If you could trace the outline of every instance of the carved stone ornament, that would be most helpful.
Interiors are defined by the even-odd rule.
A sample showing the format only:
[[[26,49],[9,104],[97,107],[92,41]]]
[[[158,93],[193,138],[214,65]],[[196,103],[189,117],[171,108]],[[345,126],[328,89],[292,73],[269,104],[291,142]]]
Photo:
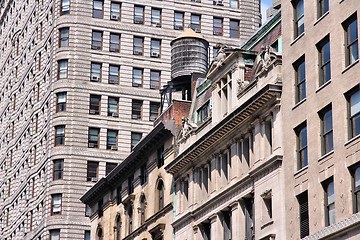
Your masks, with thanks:
[[[271,68],[275,65],[273,64],[280,63],[281,65],[281,54],[276,53],[271,47],[267,45],[268,46],[262,47],[262,50],[259,55],[260,60],[257,65],[256,68],[255,74],[256,78],[260,77],[271,70]]]
[[[183,117],[182,120],[182,127],[181,131],[180,131],[177,139],[179,143],[180,142],[185,141],[194,131],[197,127],[197,125],[193,123],[191,123],[187,117]]]
[[[238,78],[237,81],[238,85],[238,89],[237,94],[238,96],[249,84],[249,82],[244,80],[245,79]]]
[[[217,55],[213,60],[210,65],[209,69],[209,73],[215,69],[222,66],[226,57],[225,48],[226,50],[227,46],[221,46],[219,50],[217,51]]]

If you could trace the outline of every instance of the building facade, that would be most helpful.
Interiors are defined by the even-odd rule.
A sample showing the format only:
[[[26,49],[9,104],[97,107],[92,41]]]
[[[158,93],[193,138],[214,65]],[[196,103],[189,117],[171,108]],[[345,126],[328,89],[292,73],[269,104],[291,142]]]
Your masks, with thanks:
[[[335,1],[298,1],[282,1],[282,25],[289,31],[283,31],[283,56],[286,60],[283,64],[283,84],[282,105],[284,128],[284,159],[283,166],[285,170],[286,180],[285,190],[286,216],[288,225],[285,239],[360,239],[360,203],[359,199],[360,179],[359,106],[360,102],[359,77],[358,30],[359,6],[358,2],[353,0]]]
[[[1,85],[0,118],[1,122],[0,141],[0,233],[1,239],[89,239],[90,230],[89,211],[78,199],[101,177],[106,175],[119,163],[125,159],[136,144],[152,127],[158,112],[160,101],[159,88],[170,79],[170,41],[188,26],[208,37],[212,51],[217,44],[236,46],[244,41],[260,24],[259,2],[254,0],[238,1],[148,1],[70,0],[0,0],[0,73]]]
[[[261,28],[238,49],[222,48],[210,66],[207,77],[197,82],[189,116],[181,131],[176,138],[179,148],[179,153],[174,160],[164,168],[173,175],[174,189],[174,239],[194,239],[199,240],[222,239],[285,239],[285,231],[286,227],[284,201],[284,173],[282,168],[283,152],[282,123],[281,105],[282,83],[281,71],[282,67],[280,11]]]

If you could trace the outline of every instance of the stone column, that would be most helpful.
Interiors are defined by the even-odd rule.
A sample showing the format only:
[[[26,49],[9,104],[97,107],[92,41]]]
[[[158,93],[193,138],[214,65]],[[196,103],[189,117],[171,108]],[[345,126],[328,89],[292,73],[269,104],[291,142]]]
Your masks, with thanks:
[[[240,206],[238,201],[236,201],[230,204],[231,212],[231,227],[232,239],[242,239],[240,233],[241,233],[241,229],[240,225],[241,221],[240,210]]]
[[[217,213],[211,215],[209,219],[210,219],[211,229],[211,239],[219,239],[219,240],[223,237],[221,233],[222,233],[221,228],[222,227],[220,221],[219,217]]]
[[[194,174],[193,176],[194,172],[193,170],[189,172],[188,185],[189,185],[188,198],[188,207],[190,208],[194,203]]]

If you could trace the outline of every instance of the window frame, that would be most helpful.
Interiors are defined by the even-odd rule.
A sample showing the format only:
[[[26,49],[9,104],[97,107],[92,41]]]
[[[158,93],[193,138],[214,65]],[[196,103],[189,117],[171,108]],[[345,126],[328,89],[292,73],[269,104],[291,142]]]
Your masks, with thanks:
[[[177,30],[184,30],[184,12],[174,11],[174,29]],[[179,16],[181,17],[181,25],[177,24],[180,22],[178,18],[176,17]]]
[[[106,148],[108,149],[117,151],[118,149],[118,130],[108,129],[107,130],[107,137]],[[116,135],[114,136],[110,136],[110,133],[114,133]],[[113,140],[114,142],[114,144],[110,144],[110,139],[112,143]]]
[[[64,179],[63,178],[64,168],[64,159],[57,159],[53,160],[53,181],[60,180]]]
[[[102,50],[103,46],[102,47],[103,37],[103,33],[102,31],[94,30],[92,32],[91,45],[91,49],[94,50]],[[100,36],[98,37],[100,37],[101,38],[97,39],[98,36],[93,35],[95,34],[99,34]]]
[[[104,15],[104,1],[102,0],[93,0],[92,9],[92,18],[103,19]],[[101,2],[101,3],[102,6],[100,11],[99,8],[96,8],[95,3],[96,2]],[[100,12],[101,12],[101,16],[97,14]]]
[[[144,71],[144,69],[140,68],[136,68],[134,67],[132,71],[132,87],[143,87]],[[140,73],[140,78],[139,78],[137,73]]]
[[[213,17],[213,35],[218,36],[223,36],[223,20],[224,22],[223,18],[215,17]]]
[[[161,71],[157,70],[150,70],[150,89],[156,89],[154,90],[160,89],[161,81]]]
[[[113,97],[109,96],[108,99],[108,116],[117,117],[119,117],[119,98],[117,97]],[[115,107],[116,111],[111,111],[112,107],[110,106],[115,106],[113,107],[114,109]],[[116,104],[112,104],[110,100],[114,100],[112,101],[117,103]]]
[[[317,0],[318,12],[318,19],[328,12],[329,10],[329,0]]]
[[[305,56],[303,56],[299,58],[293,65],[295,72],[295,87],[296,91],[295,96],[295,102],[296,104],[306,99],[307,94],[306,93],[306,73]]]
[[[71,4],[70,0],[66,0],[61,0],[60,3],[60,16],[70,14],[70,4]],[[63,10],[67,8],[69,10]],[[66,5],[66,1],[69,3],[67,4]]]
[[[308,166],[308,156],[307,129],[307,125],[306,121],[304,122],[294,129],[295,130],[296,138],[296,144],[297,162],[297,170],[300,170]],[[303,137],[302,134],[305,134]],[[302,132],[305,131],[305,133]],[[302,156],[303,154],[303,158]]]
[[[191,13],[190,20],[190,28],[191,28],[197,33],[201,33],[201,15],[199,14],[195,14]]]
[[[91,148],[99,148],[100,132],[100,128],[93,127],[89,127],[88,130],[88,147]],[[96,141],[91,139],[94,138],[96,137]],[[93,133],[97,133],[98,134],[93,134]]]
[[[64,146],[65,144],[65,125],[59,125],[55,126],[55,146]],[[62,131],[59,134],[58,130]],[[59,130],[62,128],[63,128],[63,131]]]
[[[133,23],[136,24],[144,24],[145,14],[145,7],[140,5],[134,5],[134,14]],[[136,10],[137,9],[141,10],[141,14],[139,16]]]
[[[162,25],[162,9],[158,8],[151,8],[151,25],[154,27],[161,27]],[[154,16],[154,13],[157,12],[160,14],[158,16]],[[158,22],[157,20],[158,18]]]
[[[49,231],[50,239],[51,240],[60,240],[60,235],[61,237],[60,232],[61,232],[60,229],[52,229]]]
[[[120,67],[121,66],[117,65],[110,64],[109,67],[109,74],[108,83],[111,84],[119,84],[120,76]],[[113,68],[118,71],[112,71],[112,67]],[[116,74],[113,73],[117,72],[116,73]]]
[[[68,77],[68,59],[60,59],[62,60],[58,60],[58,80],[65,79],[69,78]],[[64,66],[61,65],[64,64]]]
[[[150,44],[150,57],[155,58],[160,58],[161,54],[161,39],[158,39],[152,38]]]
[[[349,66],[353,64],[358,61],[359,57],[359,46],[358,41],[359,37],[358,32],[358,24],[357,17],[356,13],[355,13],[342,23],[344,31],[344,35],[345,55],[345,67]],[[354,24],[356,33],[356,38],[352,40],[351,37],[352,33],[351,32],[351,28],[352,24]],[[357,53],[353,60],[352,55],[353,53]],[[354,49],[351,48],[354,46]]]
[[[353,214],[358,213],[360,212],[360,168],[360,163],[357,163],[349,168],[351,175],[352,179],[351,183],[352,181],[352,196],[353,210]],[[359,185],[357,185],[357,181],[359,184]]]
[[[144,37],[136,36],[134,36],[133,39],[133,55],[143,56],[144,54]],[[142,42],[141,43],[141,44],[138,43]]]
[[[323,39],[316,45],[318,52],[319,66],[318,71],[319,69],[319,86],[321,86],[331,80],[331,57],[330,40],[329,35]],[[325,50],[328,48],[328,51]]]
[[[131,132],[131,152],[138,143],[139,142],[141,141],[142,137],[142,133],[138,132]],[[136,135],[136,139],[135,137]]]
[[[68,27],[61,27],[63,28],[59,28],[59,45],[60,49],[62,47],[68,47],[69,45],[69,38],[70,28]],[[62,43],[65,42],[65,44]],[[67,30],[67,34],[66,32]]]
[[[120,34],[116,33],[110,33],[109,42],[109,52],[113,52],[118,53],[120,52],[120,44],[121,42],[120,37],[121,39]],[[115,42],[112,42],[114,36],[115,38],[116,36]]]
[[[51,197],[51,216],[60,215],[62,215],[62,193],[55,193],[57,194],[52,194]],[[55,206],[54,200],[55,202],[55,197],[60,199],[57,200],[60,202],[60,203]],[[55,207],[56,208],[59,208],[59,211],[54,212]],[[57,206],[58,205],[60,206]]]
[[[66,110],[67,94],[67,92],[60,92],[56,93],[56,113],[61,112],[67,111]],[[64,100],[65,99],[64,101],[62,97],[59,96],[64,96]]]
[[[151,101],[149,105],[150,106],[149,113],[150,111],[149,116],[149,121],[155,121],[158,117],[159,116],[160,104],[159,102],[153,102]],[[156,113],[155,115],[155,110],[153,109],[157,108]]]
[[[87,161],[87,174],[86,179],[87,177],[87,182],[93,181],[95,179],[97,180],[99,176],[99,162],[95,161]]]
[[[353,111],[352,106],[359,106],[360,106],[360,86],[356,86],[349,91],[345,94],[345,96],[347,101],[348,109],[348,128],[349,140],[355,137],[360,135],[360,107],[357,108],[359,108],[357,112],[353,113],[351,112]],[[354,96],[356,96],[355,100],[359,101],[354,103],[356,104],[351,104]],[[356,111],[356,107],[355,107],[355,111]]]
[[[117,167],[117,164],[116,163],[106,162],[106,168],[105,175],[108,175],[113,169]]]
[[[95,82],[101,82],[102,78],[102,63],[92,62],[91,61],[90,70],[90,81]]]
[[[90,94],[89,99],[89,114],[94,115],[100,115],[101,111],[101,95]]]
[[[110,6],[110,20],[115,21],[120,21],[121,17],[121,7],[122,7],[120,2],[111,1]],[[114,5],[119,5],[119,10],[117,11],[113,10],[113,6],[116,6]]]
[[[320,119],[321,127],[321,143],[322,155],[324,155],[334,150],[333,141],[333,123],[332,106],[331,104],[322,109],[318,114]],[[328,126],[330,125],[332,126],[329,130]],[[326,121],[330,121],[330,123],[328,122]],[[330,114],[330,116],[327,115]]]
[[[335,212],[335,201],[334,182],[333,177],[328,178],[330,179],[325,180],[322,184],[324,191],[324,204],[325,222],[325,226],[328,226],[333,224],[337,221],[335,221],[336,217]],[[330,196],[329,195],[329,190],[333,192],[333,199],[329,201]],[[331,210],[334,210],[333,215],[334,213],[334,222],[331,221]],[[332,190],[328,188],[332,186]]]
[[[230,19],[229,24],[229,32],[230,32],[229,34],[230,38],[238,39],[240,36],[240,21],[236,19]],[[236,28],[235,31],[233,27],[232,29],[232,23],[236,23],[237,25],[236,24]],[[233,32],[236,31],[236,35],[232,35],[232,31]]]
[[[292,2],[294,9],[294,37],[295,39],[301,35],[305,31],[304,18],[304,11],[305,13],[304,4],[304,0],[293,0]],[[301,3],[302,5],[302,10],[301,7]]]
[[[300,238],[303,238],[309,235],[309,204],[308,193],[309,192],[305,191],[304,192],[296,196],[299,204],[299,214],[300,234]],[[305,229],[305,232],[302,232],[302,223],[305,224],[307,224],[307,229]],[[306,205],[307,206],[302,206],[302,205]]]

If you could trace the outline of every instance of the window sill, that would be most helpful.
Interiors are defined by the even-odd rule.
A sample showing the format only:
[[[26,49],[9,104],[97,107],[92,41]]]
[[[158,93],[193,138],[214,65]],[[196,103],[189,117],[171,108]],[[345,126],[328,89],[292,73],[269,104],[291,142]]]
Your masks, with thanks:
[[[340,4],[345,0],[340,0],[339,3]]]
[[[263,229],[267,227],[268,226],[272,225],[274,221],[273,221],[271,217],[269,220],[262,224],[261,229]]]
[[[345,72],[346,72],[360,61],[359,60],[358,58],[357,60],[345,68],[342,72],[343,75]]]
[[[305,32],[302,33],[293,40],[290,44],[290,46],[294,45],[297,41],[305,35]]]
[[[329,15],[329,11],[328,11],[321,16],[315,21],[314,26],[316,25],[323,19],[328,15]]]
[[[318,162],[319,162],[326,158],[334,153],[334,150],[331,150],[331,151],[321,156],[318,160]]]
[[[296,105],[291,109],[294,110],[295,109],[304,102],[306,101],[306,98],[302,99],[300,102],[296,103]]]
[[[360,139],[360,134],[356,136],[347,141],[344,145],[345,146],[349,145],[350,144],[355,141],[355,140]]]
[[[298,171],[294,173],[294,177],[295,177],[301,174],[302,173],[303,173],[308,170],[308,165],[304,167],[298,170],[296,170]]]
[[[331,83],[331,79],[329,80],[325,83],[323,84],[317,89],[316,90],[315,92],[317,93]]]

